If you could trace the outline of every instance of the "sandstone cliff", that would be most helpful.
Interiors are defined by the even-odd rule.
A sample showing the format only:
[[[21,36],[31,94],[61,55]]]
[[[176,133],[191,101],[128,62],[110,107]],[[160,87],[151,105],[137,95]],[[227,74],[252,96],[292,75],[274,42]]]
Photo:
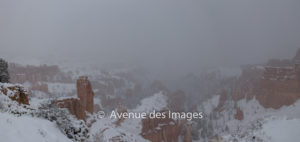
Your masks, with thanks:
[[[280,62],[280,66],[267,66],[269,65],[261,66],[251,66],[243,69],[243,73],[242,74],[234,85],[232,91],[232,98],[235,102],[242,99],[245,98],[249,100],[255,97],[262,106],[266,108],[271,108],[278,109],[283,106],[288,106],[296,102],[300,97],[300,68],[297,61],[300,59],[300,49],[296,56],[290,61]],[[283,63],[288,63],[284,66]],[[273,65],[277,65],[274,62]]]
[[[183,123],[177,120],[177,121],[174,120],[167,117],[168,118],[160,119],[156,118],[152,119],[148,118],[149,119],[143,119],[142,122],[142,131],[141,135],[146,139],[151,141],[152,142],[178,142],[179,137],[183,127]]]
[[[86,114],[84,109],[81,104],[80,100],[76,98],[70,98],[68,99],[60,100],[56,101],[56,105],[57,103],[58,107],[63,108],[67,108],[71,114],[76,116],[78,120],[79,119],[86,121]]]
[[[79,119],[86,121],[86,111],[92,114],[93,114],[94,110],[94,94],[90,82],[86,76],[81,76],[77,81],[77,94],[78,98],[69,98],[61,100],[59,100],[55,103],[60,107],[63,108],[67,108],[70,112],[70,113],[74,115]]]

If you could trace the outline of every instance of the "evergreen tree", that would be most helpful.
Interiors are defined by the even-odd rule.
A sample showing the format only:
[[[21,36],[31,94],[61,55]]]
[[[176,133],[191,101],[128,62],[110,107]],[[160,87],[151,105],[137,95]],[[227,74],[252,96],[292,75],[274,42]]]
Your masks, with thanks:
[[[0,82],[5,83],[9,82],[9,78],[8,67],[8,63],[4,60],[1,58],[0,59]]]

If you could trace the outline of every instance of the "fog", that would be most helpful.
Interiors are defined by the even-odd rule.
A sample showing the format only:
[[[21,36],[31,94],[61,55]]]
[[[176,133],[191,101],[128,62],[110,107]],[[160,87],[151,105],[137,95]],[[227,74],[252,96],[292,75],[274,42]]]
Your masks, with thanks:
[[[192,0],[188,1],[166,0],[128,0],[124,1],[104,0],[51,0],[47,1],[37,0],[0,0],[0,56],[11,62],[31,63],[31,61],[38,61],[42,63],[62,63],[87,65],[92,64],[96,65],[116,63],[139,65],[150,69],[167,72],[194,72],[204,67],[225,66],[237,66],[243,64],[249,64],[265,62],[268,58],[291,58],[300,46],[300,0],[228,0],[224,1],[214,0]]]

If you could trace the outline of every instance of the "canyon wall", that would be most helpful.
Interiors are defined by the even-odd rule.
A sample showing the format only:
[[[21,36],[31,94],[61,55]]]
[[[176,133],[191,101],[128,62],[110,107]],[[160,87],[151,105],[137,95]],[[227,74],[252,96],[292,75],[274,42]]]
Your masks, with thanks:
[[[297,101],[300,97],[300,67],[297,61],[299,61],[300,57],[300,49],[296,55],[293,60],[287,61],[276,61],[281,63],[275,63],[274,59],[272,62],[273,67],[268,64],[260,66],[255,65],[244,68],[241,75],[233,86],[231,95],[233,100],[236,101],[246,98],[247,100],[251,100],[254,96],[262,106],[266,108],[271,108],[278,109],[283,106],[287,106],[291,105]]]
[[[13,83],[24,83],[27,81],[34,84],[38,82],[68,82],[68,83],[72,82],[72,79],[70,75],[61,71],[58,66],[54,65],[45,65],[35,66],[29,65],[25,66],[13,63],[10,63],[8,67],[9,72],[10,76],[10,82]]]
[[[292,68],[282,68],[266,67],[265,70],[263,77],[260,81],[259,86],[259,92],[256,97],[260,104],[266,108],[272,108],[277,109],[283,106],[287,106],[291,105],[297,101],[300,97],[300,71],[297,64],[296,66]]]

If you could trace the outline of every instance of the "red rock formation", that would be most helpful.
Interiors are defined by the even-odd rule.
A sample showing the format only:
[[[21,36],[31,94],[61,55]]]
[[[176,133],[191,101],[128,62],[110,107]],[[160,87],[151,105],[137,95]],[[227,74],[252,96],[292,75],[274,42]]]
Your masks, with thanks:
[[[5,95],[7,95],[10,99],[19,103],[20,104],[22,104],[29,105],[29,101],[28,96],[29,95],[25,89],[24,88],[24,87],[17,85],[11,85],[7,87],[5,87],[2,85],[0,85],[0,92],[4,94]]]
[[[235,116],[234,116],[236,120],[243,120],[244,119],[244,115],[242,110],[239,108],[238,109],[237,107],[236,112]]]
[[[260,81],[259,88],[259,93],[256,97],[260,104],[266,108],[272,108],[277,109],[285,105],[290,105],[297,101],[300,97],[300,71],[296,68],[266,68],[263,79]]]
[[[75,98],[70,98],[68,99],[60,100],[55,103],[59,106],[57,107],[63,108],[67,108],[71,114],[75,115],[77,118],[82,120],[86,121],[86,115],[85,110],[81,104],[80,100]]]
[[[215,111],[221,112],[223,109],[223,107],[227,99],[227,94],[225,90],[224,89],[221,93],[220,98],[219,96],[219,101],[218,105],[215,109]]]
[[[70,98],[62,100],[57,101],[58,106],[62,108],[67,108],[70,112],[70,113],[74,115],[79,119],[86,121],[86,111],[87,111],[92,114],[93,114],[94,110],[94,96],[91,85],[87,77],[83,76],[84,77],[79,77],[79,79],[77,81],[77,90],[78,94],[77,94],[79,99],[75,98]]]
[[[21,83],[22,84],[26,82],[26,75],[24,74],[19,74],[15,73],[17,74],[11,74],[10,77],[11,75],[10,82],[15,83]]]
[[[117,110],[118,113],[121,114],[119,113],[123,113],[127,112],[127,110],[125,106],[121,104],[119,104]],[[122,125],[120,124],[126,119],[122,117],[122,118],[119,119],[116,123],[117,127],[118,126]]]
[[[34,66],[30,65],[25,66],[13,63],[10,63],[9,66],[10,82],[13,83],[18,83],[22,84],[28,81],[31,85],[32,86],[28,88],[30,92],[31,91],[41,91],[47,94],[49,94],[48,90],[48,86],[44,83],[42,82],[54,82],[67,83],[71,83],[72,79],[70,73],[65,73],[60,70],[58,66],[52,65],[51,66],[47,65]]]
[[[192,142],[192,138],[191,127],[190,125],[186,125],[186,130],[184,138],[184,142]]]
[[[293,66],[294,62],[290,60],[286,59],[282,60],[278,59],[273,59],[269,60],[266,64],[266,66],[277,67],[282,67]]]
[[[178,142],[178,140],[180,133],[182,129],[182,123],[177,120],[177,121],[174,120],[167,117],[168,118],[160,119],[156,118],[152,119],[148,118],[149,119],[143,119],[142,122],[142,131],[141,135],[146,139],[151,141],[152,142]]]
[[[293,59],[294,65],[292,65],[287,61],[281,61],[280,64],[273,61],[272,64],[277,65],[275,64],[281,65],[274,67],[266,66],[262,72],[261,69],[253,68],[245,68],[242,74],[234,86],[232,90],[232,96],[233,100],[237,101],[244,98],[251,99],[255,96],[255,97],[262,106],[266,108],[271,108],[278,109],[284,105],[288,106],[296,102],[300,97],[300,66],[296,62],[300,57],[300,49],[295,58]]]
[[[71,77],[67,74],[63,72],[60,71],[59,67],[55,65],[49,66],[48,65],[32,66],[31,65],[23,66],[18,64],[12,63],[10,63],[9,66],[10,82],[15,83],[23,83],[26,81],[35,84],[38,82],[68,82],[68,83],[72,82],[72,81]]]
[[[255,97],[262,106],[266,108],[272,108],[277,109],[285,105],[290,105],[297,101],[300,97],[300,70],[297,64],[293,67],[265,67],[263,73],[258,69],[247,70],[248,74],[242,74],[242,75],[234,86],[232,92],[232,97],[234,101],[237,101],[244,98],[251,99],[255,96]]]
[[[264,73],[263,75],[263,79],[266,80],[296,80],[299,79],[295,77],[297,77],[297,73],[299,72],[299,68],[298,65],[293,66],[295,67],[265,67]]]
[[[259,69],[255,66],[245,66],[243,68],[241,76],[239,77],[237,81],[234,85],[232,89],[232,93],[231,95],[233,100],[236,101],[246,98],[249,100],[251,99],[258,94],[258,86],[259,82],[261,79],[263,71],[262,69]]]
[[[266,108],[272,108],[277,109],[285,105],[287,106],[292,104],[296,102],[300,97],[300,68],[299,64],[300,58],[300,49],[299,49],[296,55],[293,59],[292,62],[293,60],[294,65],[290,65],[282,67],[265,67],[264,73],[262,78],[258,84],[258,92],[256,97],[260,104]]]
[[[89,81],[87,76],[81,76],[77,81],[77,94],[80,99],[81,105],[83,106],[84,110],[88,111],[89,113],[93,114],[94,110],[94,95],[90,81]]]

